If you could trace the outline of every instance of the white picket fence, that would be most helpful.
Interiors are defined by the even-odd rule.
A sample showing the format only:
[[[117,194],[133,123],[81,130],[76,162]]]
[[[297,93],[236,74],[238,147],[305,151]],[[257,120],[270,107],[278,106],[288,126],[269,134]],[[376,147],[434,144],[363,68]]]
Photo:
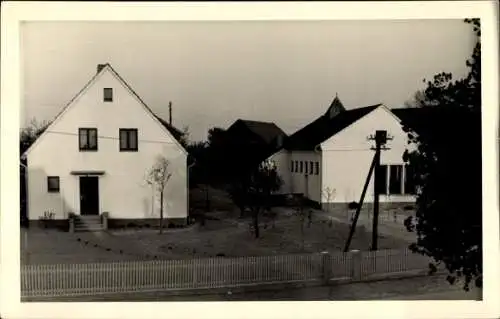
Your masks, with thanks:
[[[327,284],[331,279],[364,280],[376,276],[420,270],[425,271],[428,267],[429,259],[412,253],[407,250],[384,250],[373,252],[330,253],[295,255],[225,258],[224,257],[183,260],[136,261],[106,263],[72,264],[30,265],[21,266],[21,298],[36,297],[80,296],[87,295],[195,289],[233,287],[239,287],[247,285],[301,282],[317,282]]]

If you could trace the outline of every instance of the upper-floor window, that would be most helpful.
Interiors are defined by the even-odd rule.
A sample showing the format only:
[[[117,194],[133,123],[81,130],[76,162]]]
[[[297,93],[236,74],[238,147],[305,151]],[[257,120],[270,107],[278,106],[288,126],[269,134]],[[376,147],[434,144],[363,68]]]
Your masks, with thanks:
[[[315,162],[315,175],[319,175],[319,162]]]
[[[303,166],[304,162],[302,161],[300,161],[300,173],[303,173]]]
[[[309,174],[312,175],[313,175],[314,171],[313,173],[313,161],[310,161],[309,164]]]
[[[138,149],[138,130],[136,129],[121,129],[119,130],[120,140],[120,151],[137,151]]]
[[[290,170],[293,174],[294,170],[294,164],[293,159],[290,163]]]
[[[97,134],[97,129],[95,128],[80,128],[79,131],[79,147],[80,151],[97,151],[98,147]]]
[[[103,91],[103,98],[104,102],[112,102],[113,100],[113,89],[111,88],[104,88]]]

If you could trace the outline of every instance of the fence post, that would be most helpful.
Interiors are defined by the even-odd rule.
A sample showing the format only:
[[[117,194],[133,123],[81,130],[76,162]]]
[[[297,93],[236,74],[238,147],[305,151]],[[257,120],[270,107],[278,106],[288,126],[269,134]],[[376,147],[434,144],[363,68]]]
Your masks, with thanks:
[[[330,256],[329,252],[325,251],[324,250],[321,254],[322,280],[324,285],[328,285],[330,280],[331,275]]]
[[[357,250],[352,250],[348,253],[350,254],[352,259],[351,270],[351,279],[355,281],[361,280],[362,270],[362,256],[361,251]]]

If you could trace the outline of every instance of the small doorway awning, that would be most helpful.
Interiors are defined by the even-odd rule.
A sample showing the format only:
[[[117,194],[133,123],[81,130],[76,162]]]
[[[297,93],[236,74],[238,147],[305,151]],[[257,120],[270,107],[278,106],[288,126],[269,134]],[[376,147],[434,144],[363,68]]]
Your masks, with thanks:
[[[71,175],[84,176],[100,176],[105,174],[105,171],[95,170],[80,170],[76,171],[71,171]]]

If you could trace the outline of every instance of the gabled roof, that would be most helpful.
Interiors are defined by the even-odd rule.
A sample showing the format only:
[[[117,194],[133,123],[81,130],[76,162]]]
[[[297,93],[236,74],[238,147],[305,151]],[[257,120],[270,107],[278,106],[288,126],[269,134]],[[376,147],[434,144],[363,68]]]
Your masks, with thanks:
[[[270,122],[263,122],[259,121],[239,119],[229,127],[227,131],[229,132],[236,129],[240,125],[246,128],[256,136],[262,140],[262,142],[268,145],[273,145],[280,137],[284,139],[287,134],[274,123]]]
[[[323,115],[303,128],[291,135],[288,139],[285,145],[285,149],[289,150],[306,151],[314,150],[320,144],[350,125],[374,110],[383,104],[377,104],[375,105],[347,110],[341,110],[337,105],[337,111],[332,114],[330,112],[331,108]]]
[[[67,103],[44,130],[44,131],[33,143],[20,157],[24,159],[34,146],[47,134],[48,128],[54,124],[73,103],[76,100],[85,92],[90,85],[94,83],[98,76],[104,72],[104,70],[109,69],[112,73],[139,102],[146,110],[146,111],[152,115],[154,119],[158,121],[161,126],[165,128],[167,132],[173,136],[176,144],[186,153],[188,153],[181,144],[179,139],[182,137],[183,133],[179,130],[164,120],[157,116],[131,87],[112,67],[109,63],[104,64],[100,65],[98,71],[72,99]]]
[[[153,114],[168,131],[172,134],[174,138],[180,142],[184,134],[183,132],[165,120],[161,118],[155,114]]]
[[[155,114],[140,97],[131,87],[113,68],[109,63],[106,63],[102,69],[101,68],[100,73],[105,67],[109,67],[110,69],[118,78],[130,91],[140,102],[155,118],[159,120],[162,125],[169,131],[178,142],[180,142],[180,140],[183,135],[182,131],[181,131],[166,121]]]

